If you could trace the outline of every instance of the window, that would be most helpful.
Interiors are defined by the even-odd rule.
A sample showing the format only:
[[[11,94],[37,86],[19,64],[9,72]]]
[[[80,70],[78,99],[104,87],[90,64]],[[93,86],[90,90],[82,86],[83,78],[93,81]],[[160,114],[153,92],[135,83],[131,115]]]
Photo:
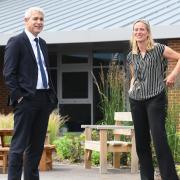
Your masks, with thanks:
[[[51,79],[56,92],[57,92],[57,53],[55,52],[49,52],[49,63],[50,69]]]

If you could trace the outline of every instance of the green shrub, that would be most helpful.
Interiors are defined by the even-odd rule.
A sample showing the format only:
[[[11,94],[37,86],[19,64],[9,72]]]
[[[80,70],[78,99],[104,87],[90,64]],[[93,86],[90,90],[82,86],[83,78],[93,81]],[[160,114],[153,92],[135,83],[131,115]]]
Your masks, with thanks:
[[[63,137],[62,137],[54,141],[53,143],[56,147],[57,156],[58,154],[62,160],[66,159],[70,159],[71,155],[72,140],[70,139],[66,136],[65,136]]]
[[[172,105],[168,107],[168,113],[166,122],[166,126],[168,141],[170,147],[172,152],[172,154],[176,163],[180,163],[180,132],[178,132],[178,128],[179,124],[178,114],[180,111],[180,106],[176,104],[172,104]]]
[[[92,165],[98,166],[100,162],[99,159],[100,161],[100,153],[96,151],[92,151],[92,155],[91,153],[92,158],[91,156]]]
[[[92,165],[98,166],[100,163],[100,153],[96,151],[92,151],[91,157]],[[108,153],[108,154],[107,158],[108,162],[112,163],[112,153]]]
[[[53,142],[53,143],[56,147],[57,154],[62,160],[67,159],[71,161],[69,162],[80,162],[82,160],[83,150],[81,142],[82,142],[82,136],[78,135],[67,134],[62,137],[61,137]]]

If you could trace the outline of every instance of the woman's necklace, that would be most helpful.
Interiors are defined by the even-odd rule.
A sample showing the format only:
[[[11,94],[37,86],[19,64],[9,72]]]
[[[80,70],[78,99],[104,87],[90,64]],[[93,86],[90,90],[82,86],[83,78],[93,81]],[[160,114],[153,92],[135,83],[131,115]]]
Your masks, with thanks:
[[[140,52],[143,59],[145,56],[146,52]]]

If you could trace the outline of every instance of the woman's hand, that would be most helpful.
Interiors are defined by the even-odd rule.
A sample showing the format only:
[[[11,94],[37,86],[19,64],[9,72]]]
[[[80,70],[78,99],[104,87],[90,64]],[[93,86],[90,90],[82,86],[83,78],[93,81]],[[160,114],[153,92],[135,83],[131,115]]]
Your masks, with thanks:
[[[165,78],[166,84],[168,87],[173,87],[175,82],[176,76],[175,75],[171,73],[170,75],[169,75]]]

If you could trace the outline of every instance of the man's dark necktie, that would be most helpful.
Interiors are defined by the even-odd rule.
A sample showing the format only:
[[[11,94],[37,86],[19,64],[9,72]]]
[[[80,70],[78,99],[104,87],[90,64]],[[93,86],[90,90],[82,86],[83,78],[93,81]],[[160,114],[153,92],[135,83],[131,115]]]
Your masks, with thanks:
[[[43,85],[46,90],[48,86],[47,81],[47,80],[44,68],[43,69],[43,65],[41,57],[39,45],[38,40],[39,42],[38,38],[33,39],[35,40],[37,48],[37,56],[40,69],[42,80]]]

